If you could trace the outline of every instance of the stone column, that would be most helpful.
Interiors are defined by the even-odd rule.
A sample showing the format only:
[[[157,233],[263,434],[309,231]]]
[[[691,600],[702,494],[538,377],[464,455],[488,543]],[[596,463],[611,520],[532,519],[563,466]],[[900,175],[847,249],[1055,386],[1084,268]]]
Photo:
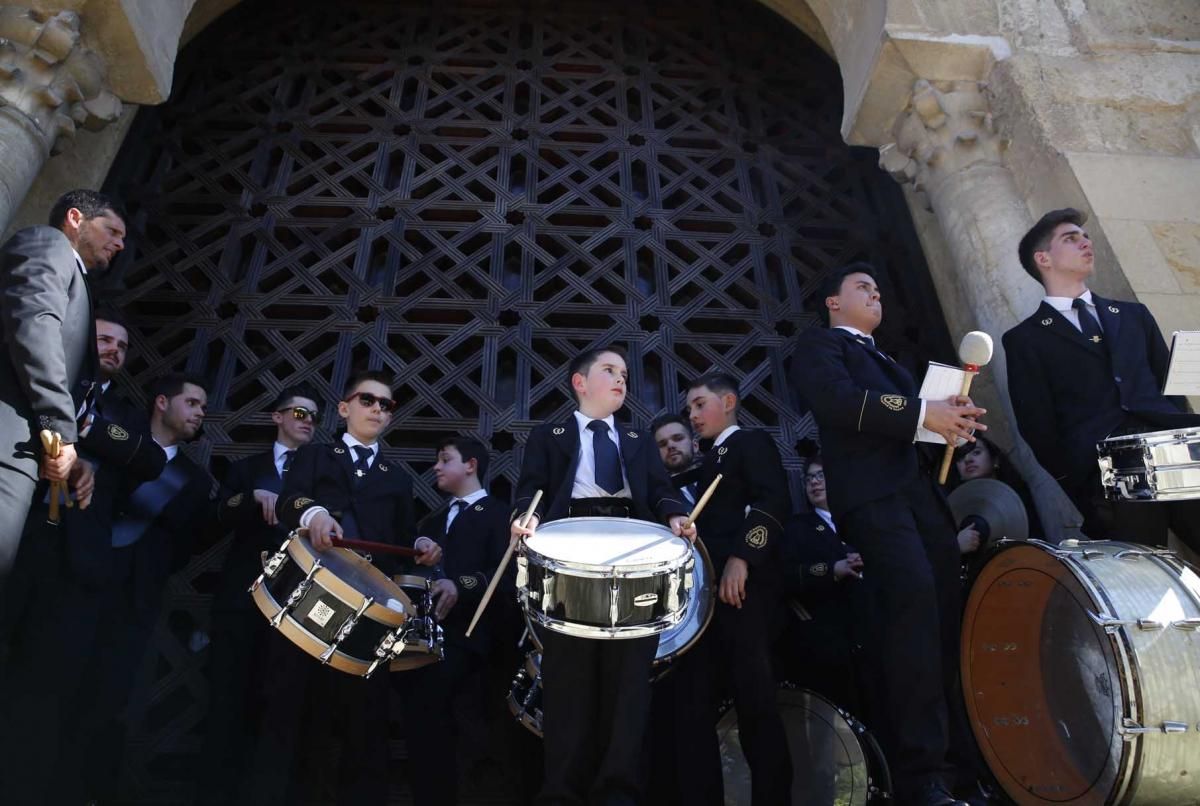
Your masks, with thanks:
[[[893,125],[894,142],[882,147],[880,165],[901,183],[911,183],[935,214],[954,259],[957,275],[952,280],[959,294],[944,294],[944,305],[959,297],[968,311],[948,311],[950,320],[969,323],[969,329],[985,330],[995,339],[996,352],[991,365],[984,371],[993,380],[1004,415],[1014,423],[1000,335],[1035,310],[1042,294],[1020,266],[1015,247],[1033,220],[1002,157],[1004,145],[994,126],[984,85],[976,81],[931,82],[921,79],[914,82],[910,103]],[[1054,481],[1040,466],[1014,429],[1013,459],[1029,483],[1051,540],[1077,536],[1082,517]]]
[[[121,101],[106,88],[104,64],[98,55],[81,44],[79,15],[69,11],[49,13],[8,5],[0,9],[0,232],[4,229],[47,159],[65,148],[79,125],[96,131],[117,118],[121,111]]]

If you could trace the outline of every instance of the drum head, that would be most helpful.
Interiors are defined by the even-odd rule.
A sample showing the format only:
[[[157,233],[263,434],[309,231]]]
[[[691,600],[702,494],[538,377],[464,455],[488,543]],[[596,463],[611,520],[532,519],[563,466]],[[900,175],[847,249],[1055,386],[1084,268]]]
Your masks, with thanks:
[[[650,522],[623,518],[581,517],[557,520],[538,527],[534,534],[525,540],[526,549],[565,567],[600,573],[619,568],[624,575],[639,571],[678,566],[691,555],[690,542],[674,535],[666,527]]]
[[[1124,752],[1130,751],[1118,732],[1124,692],[1113,640],[1088,614],[1108,611],[1067,563],[1039,545],[1019,543],[996,552],[975,578],[965,611],[961,655],[964,694],[974,733],[992,772],[1010,796],[1022,803],[1106,803],[1116,783]]]
[[[830,702],[816,693],[801,689],[781,688],[778,695],[779,711],[785,727],[793,768],[792,804],[863,806],[876,795],[890,791],[885,764],[875,745],[858,722],[843,714]],[[751,802],[751,775],[740,744],[736,711],[732,708],[722,716],[717,726],[724,780],[724,801],[727,806],[749,806]]]
[[[297,534],[288,545],[288,553],[306,574],[315,560],[319,560],[322,566],[322,585],[352,607],[359,607],[364,597],[370,597],[375,601],[370,612],[374,616],[381,607],[400,615],[398,619],[380,619],[386,622],[394,620],[398,626],[412,610],[411,602],[401,589],[386,575],[358,553],[348,549],[335,547],[323,552],[317,552],[305,534]]]

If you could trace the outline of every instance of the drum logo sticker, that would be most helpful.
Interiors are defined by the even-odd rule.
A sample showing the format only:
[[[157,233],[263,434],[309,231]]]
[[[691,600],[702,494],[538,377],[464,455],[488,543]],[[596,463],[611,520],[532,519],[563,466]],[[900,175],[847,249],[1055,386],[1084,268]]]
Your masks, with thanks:
[[[882,405],[894,412],[900,412],[907,406],[907,399],[901,395],[885,394],[880,397],[880,401]]]
[[[314,606],[307,615],[307,618],[322,627],[326,626],[336,611],[323,602],[318,600]]]
[[[125,441],[129,439],[129,434],[126,430],[115,424],[110,424],[107,429],[107,432],[110,438],[115,441]]]
[[[313,499],[304,497],[298,497],[294,502],[293,507],[298,510],[302,509],[315,502]]]
[[[478,584],[478,580],[473,576],[465,575],[459,578],[459,582],[464,589],[474,589]]]
[[[750,546],[757,549],[763,547],[767,542],[768,532],[765,526],[759,525],[750,530],[746,536],[746,543]]]
[[[646,607],[656,604],[659,598],[657,593],[644,593],[635,597],[633,601],[634,605],[638,607]]]
[[[233,508],[238,507],[241,503],[243,499],[243,493],[238,493],[229,498],[226,503],[228,507]]]

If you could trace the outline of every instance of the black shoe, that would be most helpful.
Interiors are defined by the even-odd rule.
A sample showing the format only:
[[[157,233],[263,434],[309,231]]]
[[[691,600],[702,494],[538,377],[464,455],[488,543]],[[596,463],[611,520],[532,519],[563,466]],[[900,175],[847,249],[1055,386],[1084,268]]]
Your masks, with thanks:
[[[912,806],[970,806],[967,802],[958,799],[951,795],[941,783],[936,782],[927,785],[918,792],[910,802]]]

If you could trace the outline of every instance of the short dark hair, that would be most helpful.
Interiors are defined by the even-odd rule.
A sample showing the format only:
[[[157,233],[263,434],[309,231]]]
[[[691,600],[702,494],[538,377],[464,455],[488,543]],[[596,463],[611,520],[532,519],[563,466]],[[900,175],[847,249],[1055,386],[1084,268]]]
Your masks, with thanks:
[[[650,432],[653,437],[659,429],[666,425],[674,423],[681,425],[689,435],[693,434],[692,428],[689,420],[681,414],[677,413],[665,413],[655,418],[650,425]]]
[[[98,321],[106,321],[121,326],[128,333],[130,329],[127,321],[122,313],[116,307],[101,303],[96,308],[94,314],[94,319]]]
[[[61,230],[68,211],[73,208],[78,209],[85,219],[91,219],[111,212],[125,222],[126,212],[122,204],[109,195],[89,189],[76,189],[67,192],[60,196],[51,209],[49,216],[49,225]]]
[[[1018,256],[1021,264],[1028,274],[1041,284],[1043,279],[1034,259],[1035,252],[1048,250],[1055,229],[1064,222],[1082,227],[1088,218],[1086,214],[1074,208],[1064,208],[1045,213],[1021,239],[1018,246]]]
[[[804,476],[807,476],[809,469],[814,465],[819,465],[823,467],[825,466],[822,454],[818,452],[807,459],[804,469]]]
[[[599,347],[590,348],[578,354],[568,365],[567,379],[568,385],[574,395],[574,389],[572,381],[574,374],[579,373],[586,376],[592,366],[602,353],[613,353],[620,356],[622,360],[627,362],[628,358],[627,353],[624,349],[616,345],[608,345]]]
[[[489,453],[487,447],[477,438],[459,435],[449,435],[440,440],[437,445],[437,453],[448,447],[453,447],[458,451],[464,462],[474,459],[477,463],[477,477],[481,484],[485,481],[489,462]]]
[[[350,374],[343,388],[342,397],[343,401],[350,397],[360,384],[370,381],[381,383],[388,388],[390,394],[394,394],[392,387],[394,379],[389,373],[381,370],[360,370]]]
[[[865,261],[857,261],[831,270],[822,277],[817,287],[812,306],[825,324],[829,325],[829,312],[825,305],[825,300],[829,297],[839,295],[845,279],[852,274],[863,273],[868,275],[878,282],[879,278],[879,273],[875,267]]]
[[[150,385],[148,391],[149,407],[153,412],[155,402],[158,396],[163,396],[170,399],[180,394],[186,384],[196,385],[208,392],[208,385],[205,379],[196,374],[184,372],[173,372],[156,378]]]
[[[295,398],[302,397],[317,402],[318,398],[315,390],[311,387],[305,384],[296,384],[282,388],[270,405],[270,411],[275,412],[285,408],[288,403]]]
[[[687,385],[686,390],[690,391],[697,388],[704,387],[719,395],[729,393],[733,393],[740,401],[741,393],[737,380],[730,374],[718,371],[714,371],[705,374],[693,380]]]

